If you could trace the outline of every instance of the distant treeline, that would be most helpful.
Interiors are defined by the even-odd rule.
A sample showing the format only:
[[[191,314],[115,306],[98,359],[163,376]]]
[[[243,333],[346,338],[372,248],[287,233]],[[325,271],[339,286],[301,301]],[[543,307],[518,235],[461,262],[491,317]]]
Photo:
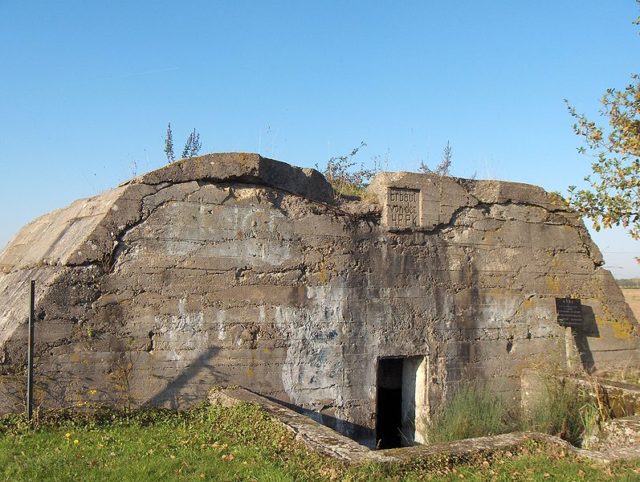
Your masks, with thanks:
[[[622,288],[640,288],[640,278],[632,278],[630,279],[620,279],[616,280],[617,284]]]

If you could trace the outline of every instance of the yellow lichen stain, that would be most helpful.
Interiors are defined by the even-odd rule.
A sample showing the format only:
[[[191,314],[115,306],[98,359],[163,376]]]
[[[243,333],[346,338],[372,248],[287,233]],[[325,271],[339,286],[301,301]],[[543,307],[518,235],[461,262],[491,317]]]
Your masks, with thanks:
[[[268,354],[272,353],[272,349],[270,348],[264,348],[262,349],[263,353]]]
[[[560,283],[557,277],[555,276],[549,276],[545,277],[545,285],[548,290],[552,293],[556,293],[560,292]]]
[[[325,262],[321,262],[319,271],[318,272],[318,279],[321,284],[325,284],[328,282],[329,278],[329,274],[326,268]]]
[[[484,288],[479,291],[479,293],[483,298],[483,299],[488,301],[495,300],[509,300],[514,298],[513,293],[506,290],[502,288]]]
[[[488,245],[492,245],[496,244],[496,240],[497,236],[496,236],[495,232],[491,231],[489,232],[485,232],[483,238],[482,237],[483,244]]]
[[[254,371],[252,367],[250,367],[246,369],[246,374],[247,378],[254,378]]]
[[[525,310],[529,310],[535,307],[536,306],[536,302],[534,299],[530,298],[527,299],[526,298],[522,304],[522,309]]]
[[[629,340],[632,338],[634,329],[633,324],[627,320],[602,320],[600,319],[596,320],[597,326],[606,326],[610,327],[612,331],[615,338],[622,340]]]
[[[549,270],[554,271],[570,271],[571,266],[568,262],[566,257],[558,256],[552,252],[551,255],[551,259],[549,262]]]

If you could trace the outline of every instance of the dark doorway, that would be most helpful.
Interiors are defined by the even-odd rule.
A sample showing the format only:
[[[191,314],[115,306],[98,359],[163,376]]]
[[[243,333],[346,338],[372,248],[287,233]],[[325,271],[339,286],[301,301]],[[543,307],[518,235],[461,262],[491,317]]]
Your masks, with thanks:
[[[390,358],[388,359],[380,359],[378,363],[377,378],[376,429],[376,448],[382,449],[389,448],[393,448],[402,446],[402,439],[401,435],[402,425],[402,391],[403,369],[403,359],[399,358]]]

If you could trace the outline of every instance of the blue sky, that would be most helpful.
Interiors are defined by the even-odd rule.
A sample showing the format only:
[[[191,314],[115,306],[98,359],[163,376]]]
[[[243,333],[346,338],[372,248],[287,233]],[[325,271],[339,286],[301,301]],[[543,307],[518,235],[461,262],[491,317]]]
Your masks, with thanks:
[[[564,192],[589,172],[589,159],[576,153],[579,142],[562,99],[567,98],[581,111],[594,116],[605,88],[626,86],[632,73],[640,71],[640,29],[632,25],[640,10],[634,0],[543,0],[535,2],[497,0],[435,1],[248,1],[118,2],[0,0],[0,174],[4,182],[0,194],[0,247],[35,216],[110,188],[133,175],[164,165],[163,138],[167,123],[171,122],[179,145],[194,127],[201,133],[204,151],[252,151],[302,166],[322,165],[331,156],[345,153],[363,141],[367,143],[359,158],[367,164],[375,155],[388,160],[388,170],[415,170],[422,160],[435,165],[447,140],[454,148],[454,175],[521,181]],[[619,230],[595,236],[615,277],[640,276],[640,266],[633,261],[640,247]]]

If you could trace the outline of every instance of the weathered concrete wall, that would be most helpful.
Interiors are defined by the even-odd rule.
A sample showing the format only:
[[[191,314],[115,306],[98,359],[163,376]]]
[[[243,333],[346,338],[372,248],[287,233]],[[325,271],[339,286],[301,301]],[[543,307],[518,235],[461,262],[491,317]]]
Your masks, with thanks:
[[[465,180],[404,173],[381,173],[369,188],[379,207],[360,202],[332,203],[332,190],[320,174],[249,154],[219,154],[171,164],[103,194],[48,214],[25,227],[0,255],[0,410],[16,410],[21,403],[20,374],[25,362],[27,280],[38,280],[37,366],[38,395],[44,406],[104,402],[182,406],[205,397],[212,383],[233,383],[307,410],[344,433],[367,439],[375,422],[376,368],[378,358],[423,356],[419,399],[433,411],[461,379],[483,379],[518,401],[520,371],[534,366],[608,370],[639,365],[637,324],[580,220],[541,188],[513,183]],[[588,330],[568,332],[555,322],[555,297],[581,297]]]

